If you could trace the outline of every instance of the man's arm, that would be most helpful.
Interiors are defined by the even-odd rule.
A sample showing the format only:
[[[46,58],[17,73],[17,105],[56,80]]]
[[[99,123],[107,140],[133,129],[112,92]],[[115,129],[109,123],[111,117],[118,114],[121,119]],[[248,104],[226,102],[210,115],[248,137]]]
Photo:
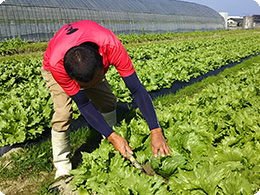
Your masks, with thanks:
[[[135,101],[136,101],[137,105],[142,113],[147,122],[148,125],[150,130],[152,130],[160,127],[155,110],[150,96],[144,87],[140,82],[135,72],[133,74],[127,77],[123,77],[123,79],[126,85],[129,89],[133,96]]]
[[[80,111],[83,116],[91,126],[95,129],[100,133],[104,135],[106,138],[110,136],[114,131],[112,129],[107,123],[102,115],[96,108],[88,98],[86,94],[83,90],[79,90],[79,92],[71,97],[74,100],[78,107]]]
[[[150,130],[151,130],[151,146],[155,157],[159,156],[158,155],[159,150],[161,155],[162,156],[171,154],[170,153],[170,149],[167,144],[161,130],[157,117],[152,101],[150,96],[144,87],[140,82],[135,72],[133,74],[127,77],[122,77],[126,85],[129,89],[133,96],[139,108],[143,115],[146,120]]]
[[[81,90],[78,93],[70,97],[74,100],[78,107],[81,113],[90,125],[95,129],[102,134],[113,144],[114,148],[120,152],[124,157],[127,157],[126,151],[127,151],[132,154],[134,154],[133,153],[126,140],[115,133],[112,129],[107,123],[102,115],[95,107],[88,98],[85,92]]]

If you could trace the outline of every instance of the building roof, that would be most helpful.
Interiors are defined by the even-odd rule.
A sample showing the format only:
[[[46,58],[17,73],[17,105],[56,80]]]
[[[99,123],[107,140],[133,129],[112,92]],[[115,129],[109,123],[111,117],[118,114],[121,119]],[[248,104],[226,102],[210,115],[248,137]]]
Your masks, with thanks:
[[[10,5],[30,6],[53,7],[74,8],[78,8],[83,9],[81,8],[96,10],[118,11],[133,12],[152,13],[156,14],[183,15],[199,16],[210,17],[219,17],[220,15],[214,10],[206,6],[194,3],[182,1],[172,0],[159,0],[161,1],[155,0],[6,0],[1,4]]]

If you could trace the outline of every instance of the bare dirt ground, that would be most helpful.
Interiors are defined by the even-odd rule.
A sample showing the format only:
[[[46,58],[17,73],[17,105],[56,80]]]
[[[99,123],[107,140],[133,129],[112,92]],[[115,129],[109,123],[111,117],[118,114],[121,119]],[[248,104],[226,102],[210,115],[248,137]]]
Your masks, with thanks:
[[[15,179],[12,179],[0,180],[0,190],[3,194],[8,195],[33,195],[37,194],[39,189],[46,181],[51,181],[54,176],[54,174],[47,173],[41,172],[37,178],[25,178],[19,177]]]
[[[19,176],[16,178],[12,178],[4,179],[0,178],[0,192],[1,192],[6,195],[32,195],[37,194],[38,191],[41,186],[48,181],[51,181],[54,177],[54,173],[40,172],[37,176],[33,176],[29,177]],[[6,168],[10,169],[14,168],[12,166],[12,162],[9,157],[12,152],[18,152],[16,151],[23,149],[21,148],[16,148],[11,150],[2,156],[6,159],[2,162],[5,166]]]

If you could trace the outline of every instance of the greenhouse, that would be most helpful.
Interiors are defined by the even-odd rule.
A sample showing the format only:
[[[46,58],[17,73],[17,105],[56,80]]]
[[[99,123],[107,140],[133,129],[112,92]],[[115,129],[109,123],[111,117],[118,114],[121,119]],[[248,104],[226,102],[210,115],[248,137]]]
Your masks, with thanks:
[[[117,34],[128,34],[135,33],[139,34],[150,33],[180,32],[191,31],[204,31],[224,29],[224,19],[214,10],[205,6],[189,2],[172,0],[162,0],[158,1],[154,0],[101,0],[97,1],[93,0],[75,0],[73,1],[63,0],[6,0],[0,6],[0,19],[1,23],[0,34],[1,40],[14,38],[19,36],[24,39],[31,41],[48,41],[60,27],[67,23],[78,20],[82,20],[86,19],[95,21]]]

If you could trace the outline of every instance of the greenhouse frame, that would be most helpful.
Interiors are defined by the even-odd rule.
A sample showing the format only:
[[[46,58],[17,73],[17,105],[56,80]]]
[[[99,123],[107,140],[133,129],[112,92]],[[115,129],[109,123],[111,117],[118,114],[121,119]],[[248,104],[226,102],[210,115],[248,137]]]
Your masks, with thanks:
[[[75,0],[71,1],[65,0],[5,0],[0,6],[0,18],[1,24],[0,33],[1,41],[8,39],[15,38],[19,36],[23,39],[31,41],[47,41],[65,24],[79,20],[92,20],[111,30],[116,34],[130,34],[134,33],[138,34],[151,33],[180,32],[195,31],[206,31],[224,29],[225,25],[224,18],[214,10],[206,6],[184,1],[170,0],[97,0]]]

